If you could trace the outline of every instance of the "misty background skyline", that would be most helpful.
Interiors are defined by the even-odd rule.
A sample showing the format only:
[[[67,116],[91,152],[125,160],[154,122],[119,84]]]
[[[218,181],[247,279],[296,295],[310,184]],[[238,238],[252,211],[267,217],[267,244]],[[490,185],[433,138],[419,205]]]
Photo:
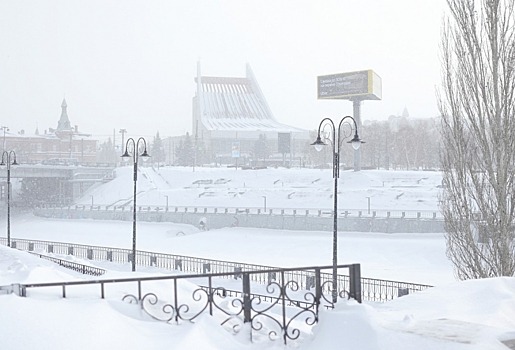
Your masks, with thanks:
[[[19,2],[0,0],[0,122],[14,132],[22,130],[30,134],[57,126],[63,98],[67,100],[69,120],[83,132],[108,137],[121,128],[127,129],[129,135],[152,137],[159,129],[161,136],[180,135],[191,131],[192,102],[195,92],[197,61],[201,63],[201,75],[245,77],[245,64],[249,63],[276,119],[283,123],[310,130],[315,129],[322,118],[327,116],[335,118],[352,113],[352,103],[345,101],[318,101],[316,93],[316,76],[372,68],[382,79],[383,101],[365,101],[362,106],[362,120],[385,120],[390,115],[400,115],[406,107],[412,118],[428,118],[438,116],[435,93],[440,80],[439,46],[444,0],[420,1],[399,0],[385,3],[378,1],[291,1],[269,2],[247,1],[107,1],[29,1]]]

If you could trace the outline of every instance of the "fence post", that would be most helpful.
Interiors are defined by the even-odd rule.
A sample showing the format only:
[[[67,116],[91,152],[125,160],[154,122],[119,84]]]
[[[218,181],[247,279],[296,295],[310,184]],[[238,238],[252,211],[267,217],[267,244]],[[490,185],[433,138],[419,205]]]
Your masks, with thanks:
[[[409,288],[398,288],[398,295],[396,296],[401,297],[407,295],[409,295]]]
[[[315,292],[316,318],[316,322],[318,322],[318,315],[320,303],[322,295],[321,274],[320,268],[315,268]]]
[[[238,278],[242,277],[242,268],[240,267],[234,267],[234,279],[238,279]]]
[[[250,289],[250,282],[249,273],[243,273],[242,285],[243,297],[243,303],[244,319],[244,323],[247,323],[251,321],[251,310]]]
[[[268,284],[273,283],[271,282],[276,281],[276,272],[268,272]]]
[[[203,263],[203,274],[205,274],[211,272],[211,264],[209,263]]]
[[[305,278],[305,286],[307,290],[309,290],[314,287],[315,287],[315,276],[306,275]]]
[[[363,302],[362,301],[361,290],[361,281],[360,268],[360,264],[353,264],[349,266],[349,296],[354,299],[359,303]]]

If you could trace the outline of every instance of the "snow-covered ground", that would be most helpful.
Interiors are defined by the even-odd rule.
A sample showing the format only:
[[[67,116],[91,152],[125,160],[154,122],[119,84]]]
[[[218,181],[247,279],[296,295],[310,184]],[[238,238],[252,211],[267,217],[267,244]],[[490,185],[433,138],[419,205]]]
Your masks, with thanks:
[[[452,267],[445,255],[445,242],[442,234],[392,234],[339,232],[339,263],[361,263],[363,276],[435,285],[436,287],[383,304],[340,301],[335,310],[321,312],[320,321],[304,341],[288,343],[287,348],[318,349],[506,349],[501,341],[515,338],[515,277],[461,282],[453,281]],[[12,295],[0,295],[0,343],[2,349],[108,349],[117,348],[140,349],[283,349],[281,341],[252,343],[244,330],[235,336],[220,326],[218,320],[205,315],[193,324],[169,325],[149,320],[138,312],[137,306],[124,303],[118,298],[102,299],[88,295],[64,299],[49,294],[23,298]],[[264,195],[272,207],[307,208],[331,208],[332,183],[330,170],[298,170],[272,169],[253,171],[222,169],[161,168],[157,172],[148,167],[138,179],[139,203],[153,205],[164,204],[166,194],[170,205],[260,207]],[[204,231],[192,226],[169,223],[150,223],[138,222],[138,249],[282,267],[331,264],[332,241],[331,232],[320,232],[232,228]],[[441,175],[433,172],[364,171],[359,173],[343,172],[340,182],[340,207],[366,208],[368,195],[373,209],[437,210],[437,196]],[[82,220],[52,220],[21,215],[11,218],[12,237],[131,248],[132,222]],[[0,251],[0,284],[80,280],[85,277],[25,253],[1,246]],[[132,189],[132,173],[130,168],[118,169],[116,179],[85,194],[81,202],[87,204],[93,199],[96,204],[112,204],[121,200],[130,200]],[[134,276],[125,265],[108,272],[104,278]],[[213,186],[203,185],[192,184],[197,180],[213,180]],[[141,269],[136,274],[145,275],[160,273]],[[199,192],[211,191],[212,195],[198,197]],[[288,196],[293,190],[300,195]]]
[[[332,209],[333,181],[331,169],[276,169],[246,170],[230,168],[201,168],[171,167],[151,168],[140,168],[137,185],[139,205],[156,205],[165,206],[167,202],[169,206],[228,207],[250,207],[263,208],[266,196],[266,208],[287,208]],[[403,210],[438,211],[438,194],[442,178],[440,172],[428,171],[367,171],[356,172],[348,170],[340,172],[338,203],[339,209],[359,209],[368,210],[369,200],[371,210]],[[112,181],[89,191],[77,202],[88,206],[92,201],[96,205],[120,205],[132,203],[133,190],[132,183],[133,172],[131,166],[116,169],[116,178]]]

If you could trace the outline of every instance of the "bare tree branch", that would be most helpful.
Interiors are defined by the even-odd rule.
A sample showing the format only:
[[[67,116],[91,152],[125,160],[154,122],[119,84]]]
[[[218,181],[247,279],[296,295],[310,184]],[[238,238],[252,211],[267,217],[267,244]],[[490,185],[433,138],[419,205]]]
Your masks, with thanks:
[[[457,277],[461,279],[501,276],[513,276],[515,272],[515,240],[513,219],[515,199],[514,165],[515,155],[515,23],[514,0],[447,0],[450,14],[443,24],[441,49],[442,71],[442,88],[439,94],[439,108],[442,115],[442,137],[444,148],[441,153],[444,190],[441,197],[441,207],[446,221],[447,253],[454,265]]]

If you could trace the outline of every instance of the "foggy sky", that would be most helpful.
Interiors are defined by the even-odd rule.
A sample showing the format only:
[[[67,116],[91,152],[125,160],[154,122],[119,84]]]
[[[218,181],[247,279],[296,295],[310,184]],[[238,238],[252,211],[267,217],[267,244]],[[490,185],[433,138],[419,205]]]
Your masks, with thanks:
[[[376,0],[268,1],[224,0],[152,1],[0,0],[0,124],[8,126],[13,133],[23,129],[28,133],[57,127],[62,99],[66,98],[71,124],[95,135],[111,135],[124,127],[130,136],[153,136],[159,129],[161,136],[179,135],[191,130],[192,98],[195,92],[196,63],[200,60],[203,75],[245,77],[245,63],[250,64],[275,117],[279,122],[307,129],[315,129],[323,117],[339,117],[352,113],[352,102],[338,100],[317,100],[316,76],[372,68],[383,80],[383,101],[365,101],[362,107],[363,120],[384,119],[393,114],[401,114],[405,106],[413,119],[437,116],[435,90],[440,81],[438,48],[445,0]]]

